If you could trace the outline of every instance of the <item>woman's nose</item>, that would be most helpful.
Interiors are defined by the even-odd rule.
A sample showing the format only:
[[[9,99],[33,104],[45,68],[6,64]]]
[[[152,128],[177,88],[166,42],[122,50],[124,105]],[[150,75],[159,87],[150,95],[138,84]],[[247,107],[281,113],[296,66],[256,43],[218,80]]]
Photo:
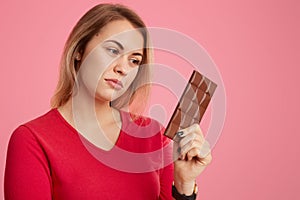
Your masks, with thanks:
[[[125,76],[128,74],[129,67],[128,65],[126,56],[121,56],[117,61],[115,64],[114,68],[114,72],[119,74]]]

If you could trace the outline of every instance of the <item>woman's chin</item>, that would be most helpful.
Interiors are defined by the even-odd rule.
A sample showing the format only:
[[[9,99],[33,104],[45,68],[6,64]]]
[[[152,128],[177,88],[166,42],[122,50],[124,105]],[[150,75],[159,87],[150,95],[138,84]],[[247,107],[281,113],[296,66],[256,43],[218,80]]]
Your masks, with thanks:
[[[102,103],[108,103],[117,99],[121,96],[119,95],[114,95],[110,94],[112,95],[100,95],[102,96],[97,95],[95,98],[95,102]]]

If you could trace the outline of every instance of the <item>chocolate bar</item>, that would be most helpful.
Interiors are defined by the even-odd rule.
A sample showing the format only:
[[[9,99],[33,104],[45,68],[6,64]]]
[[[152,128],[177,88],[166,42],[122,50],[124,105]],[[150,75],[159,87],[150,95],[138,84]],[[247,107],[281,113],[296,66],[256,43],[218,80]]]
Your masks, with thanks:
[[[164,135],[172,139],[173,139],[177,132],[181,129],[187,128],[193,124],[197,123],[199,124],[204,114],[215,91],[217,86],[217,84],[198,72],[199,71],[194,70],[177,105],[169,122],[164,133]]]

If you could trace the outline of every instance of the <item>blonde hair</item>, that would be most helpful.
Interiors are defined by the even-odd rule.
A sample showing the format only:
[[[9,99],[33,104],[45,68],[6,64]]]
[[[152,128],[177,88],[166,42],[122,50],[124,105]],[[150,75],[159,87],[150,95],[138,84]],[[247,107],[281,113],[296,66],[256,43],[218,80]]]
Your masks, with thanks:
[[[135,12],[124,6],[119,4],[99,4],[92,8],[85,14],[81,18],[74,27],[69,36],[64,47],[64,50],[61,58],[60,67],[60,73],[58,83],[54,95],[51,100],[51,107],[56,108],[64,105],[73,95],[73,88],[77,81],[76,76],[80,66],[80,62],[75,59],[75,58],[78,53],[83,54],[86,45],[91,39],[97,33],[107,24],[115,20],[127,20],[136,28],[140,31],[143,36],[144,40],[143,60],[142,60],[141,65],[150,63],[152,58],[151,48],[149,48],[149,37],[144,23],[141,19]],[[150,66],[146,65],[140,67],[136,77],[131,85],[123,95],[117,99],[111,102],[111,106],[120,109],[126,106],[130,106],[130,110],[134,113],[140,113],[145,106],[150,92]],[[134,101],[137,106],[132,106]]]

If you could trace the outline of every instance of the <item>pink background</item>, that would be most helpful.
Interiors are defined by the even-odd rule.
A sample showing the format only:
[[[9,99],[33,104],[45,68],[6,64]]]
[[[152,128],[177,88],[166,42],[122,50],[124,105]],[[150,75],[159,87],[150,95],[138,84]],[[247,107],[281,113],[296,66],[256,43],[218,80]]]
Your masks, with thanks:
[[[206,49],[218,66],[223,78],[227,95],[227,115],[225,125],[221,136],[213,151],[214,161],[198,180],[200,187],[199,199],[206,200],[256,199],[263,200],[300,199],[300,155],[299,143],[300,139],[299,117],[300,111],[299,73],[300,61],[300,0],[262,0],[242,1],[238,0],[182,1],[143,1],[125,0],[112,2],[119,2],[129,6],[138,12],[149,26],[158,26],[177,30],[192,37]],[[1,35],[0,39],[1,49],[0,87],[1,93],[0,117],[1,121],[0,132],[0,198],[3,198],[3,177],[7,144],[11,133],[18,125],[46,112],[49,108],[49,100],[55,88],[58,72],[58,63],[63,46],[68,34],[75,23],[84,12],[100,1],[67,1],[42,1],[36,0],[18,1],[12,0],[1,3],[0,13]]]

